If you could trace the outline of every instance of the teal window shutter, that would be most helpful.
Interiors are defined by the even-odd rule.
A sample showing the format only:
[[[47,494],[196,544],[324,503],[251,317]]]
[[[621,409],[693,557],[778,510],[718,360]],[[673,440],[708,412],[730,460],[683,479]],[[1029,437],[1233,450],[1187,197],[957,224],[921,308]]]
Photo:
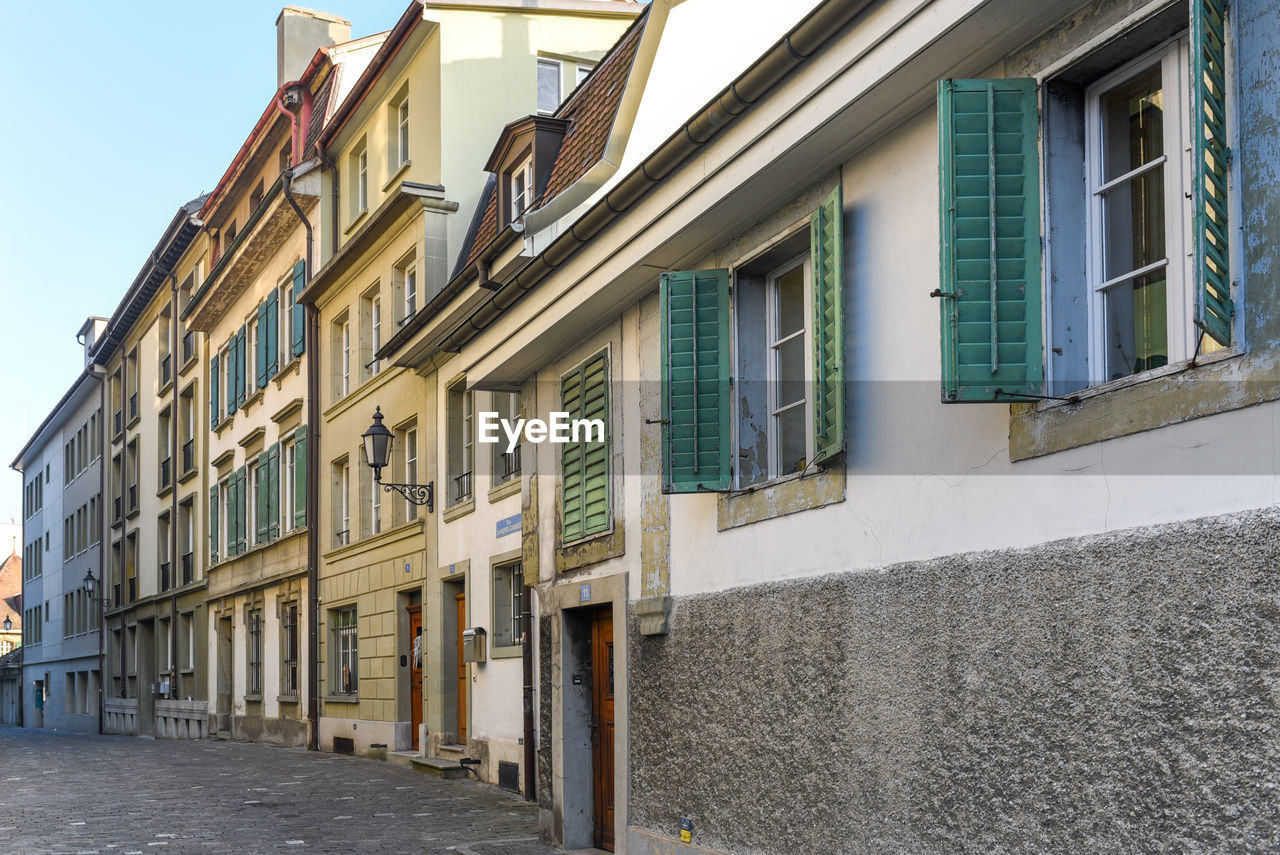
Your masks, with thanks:
[[[268,296],[266,301],[267,315],[266,335],[267,369],[267,379],[275,377],[279,370],[279,314],[278,291],[273,290]]]
[[[265,450],[258,455],[257,482],[254,488],[254,496],[256,536],[256,542],[262,543],[268,539],[269,531],[269,501],[268,497],[269,477],[268,471],[269,463],[269,455]]]
[[[305,349],[305,307],[297,300],[305,285],[305,261],[299,260],[293,267],[293,290],[292,323],[292,352],[294,356],[301,356]]]
[[[294,494],[294,528],[300,528],[306,525],[307,467],[307,425],[299,426],[295,433]]]
[[[661,341],[663,436],[663,492],[670,493],[727,491],[731,486],[733,454],[730,418],[731,414],[729,270],[723,269],[664,272],[660,277],[660,337]]]
[[[1234,307],[1230,294],[1228,210],[1228,158],[1226,113],[1225,30],[1226,0],[1191,0],[1191,83],[1193,95],[1193,140],[1194,269],[1196,277],[1196,325],[1220,345],[1230,346]]]
[[[939,110],[941,286],[933,295],[941,297],[942,402],[1013,402],[1022,396],[1043,394],[1043,357],[1041,339],[1041,266],[1038,146],[1039,119],[1036,82],[1030,79],[940,80],[938,103]]]
[[[229,340],[224,357],[226,377],[226,387],[225,391],[226,411],[229,416],[236,412],[238,405],[238,399],[235,389],[235,378],[237,374],[236,362],[237,358],[237,337],[233,334]]]
[[[265,387],[269,375],[268,368],[268,304],[264,302],[258,305],[257,314],[257,323],[255,341],[255,358],[256,378],[255,389],[260,389]]]
[[[606,531],[612,524],[611,507],[608,400],[608,365],[607,352],[600,352],[562,378],[562,407],[571,420],[585,419],[600,420],[604,426],[604,441],[588,442],[586,436],[580,435],[578,442],[567,442],[562,447],[562,542],[569,542]]]
[[[280,529],[280,467],[279,444],[277,443],[271,446],[267,454],[268,459],[267,468],[268,481],[267,492],[268,525],[267,536],[268,540],[278,538]]]
[[[845,446],[845,411],[843,315],[843,210],[841,185],[837,186],[810,218],[810,240],[813,301],[813,325],[815,382],[814,389],[814,463],[819,463],[843,451]]]
[[[237,471],[236,478],[238,483],[237,490],[237,554],[247,551],[248,513],[247,470],[244,465]]]
[[[241,326],[236,337],[236,394],[239,404],[243,405],[246,398],[246,371],[247,367],[246,356],[246,344],[247,338],[245,326]]]
[[[216,427],[219,422],[220,415],[219,394],[220,379],[219,374],[219,355],[213,355],[210,360],[209,400],[210,412],[210,421],[211,427]]]
[[[219,527],[219,486],[216,485],[210,488],[209,499],[209,565],[215,565],[219,559],[218,541]]]
[[[238,479],[234,471],[226,483],[227,500],[226,507],[226,553],[228,557],[238,554],[237,543],[238,534],[237,529],[237,523],[239,518],[238,507]]]

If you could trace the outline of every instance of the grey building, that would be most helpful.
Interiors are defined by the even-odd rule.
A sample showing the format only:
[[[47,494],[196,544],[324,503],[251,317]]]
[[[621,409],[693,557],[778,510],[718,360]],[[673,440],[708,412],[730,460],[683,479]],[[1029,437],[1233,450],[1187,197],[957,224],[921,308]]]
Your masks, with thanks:
[[[23,642],[22,689],[23,721],[26,726],[86,732],[99,732],[101,703],[100,642],[101,610],[96,590],[89,590],[85,578],[102,579],[103,484],[102,464],[102,385],[86,358],[86,366],[11,464],[23,477]],[[77,336],[89,354],[106,321],[90,317]]]

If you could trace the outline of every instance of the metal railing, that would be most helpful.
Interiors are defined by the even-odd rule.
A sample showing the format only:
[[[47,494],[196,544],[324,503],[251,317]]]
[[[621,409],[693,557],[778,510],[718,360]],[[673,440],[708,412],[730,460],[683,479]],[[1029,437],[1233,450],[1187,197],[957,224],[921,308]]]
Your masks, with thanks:
[[[194,439],[189,439],[182,445],[182,470],[184,474],[190,472],[194,469]]]
[[[118,434],[122,432],[123,428],[123,412],[120,410],[116,410],[113,417],[114,429],[114,434]]]
[[[181,583],[184,585],[190,584],[193,580],[193,573],[194,557],[193,552],[186,552],[181,557]]]
[[[161,488],[168,487],[171,481],[171,458],[167,457],[160,461],[160,484]]]
[[[502,475],[504,481],[521,473],[521,447],[517,444],[513,450],[502,454]]]
[[[131,421],[138,416],[138,396],[136,392],[129,396],[129,417]]]
[[[120,583],[113,583],[113,603],[118,606],[121,602],[121,592],[122,588]]]
[[[128,601],[131,602],[135,601],[137,597],[137,590],[136,577],[131,577],[127,580],[128,584]]]
[[[128,493],[127,491],[128,500],[127,504],[129,512],[132,512],[138,509],[138,488],[136,484],[128,486]]]
[[[454,502],[462,501],[472,495],[472,473],[468,471],[459,475],[454,478]]]
[[[160,563],[161,590],[166,592],[171,586],[171,566],[170,562],[167,561]]]
[[[123,502],[122,497],[118,496],[113,498],[113,522],[117,523],[121,521],[123,515],[122,510]]]
[[[182,358],[184,364],[194,358],[195,354],[194,332],[190,331],[186,331],[182,338]]]
[[[349,541],[350,533],[349,529],[336,532],[336,541],[338,546],[343,546],[348,545]]]
[[[165,354],[160,361],[160,373],[161,385],[165,385],[169,383],[172,378],[172,354]]]

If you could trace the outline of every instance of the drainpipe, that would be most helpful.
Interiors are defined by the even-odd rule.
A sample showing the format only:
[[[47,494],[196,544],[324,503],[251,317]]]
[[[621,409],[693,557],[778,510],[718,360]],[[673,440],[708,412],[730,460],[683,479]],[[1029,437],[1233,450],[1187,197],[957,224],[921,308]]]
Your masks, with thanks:
[[[308,487],[306,499],[307,524],[309,528],[307,541],[308,629],[308,692],[309,750],[318,750],[319,691],[318,638],[318,573],[319,551],[318,535],[319,449],[319,412],[318,395],[319,379],[316,362],[316,347],[318,332],[315,306],[304,305],[305,325],[305,355],[307,398],[307,428],[308,450],[306,462]],[[292,193],[292,168],[283,173],[282,189],[285,197],[305,230],[304,289],[309,284],[312,272],[313,228]],[[294,151],[300,148],[298,122],[293,120]],[[278,100],[276,105],[284,112],[289,113]]]
[[[104,710],[105,694],[105,660],[104,647],[105,625],[105,600],[107,587],[104,539],[110,541],[109,532],[107,537],[99,539],[99,577],[98,606],[99,613],[98,630],[98,666],[99,679],[98,702],[98,735],[104,734],[105,714]],[[103,428],[103,436],[109,440],[110,435],[106,423],[107,410],[106,405],[106,381],[107,373],[104,367],[91,362],[91,371],[98,378],[101,416],[100,423]],[[106,459],[108,455],[101,454],[102,449],[99,449],[100,490],[98,494],[104,498],[100,505],[102,516],[106,518],[105,501],[107,497],[105,476],[107,465]]]
[[[160,265],[157,256],[152,253],[152,266],[170,279],[171,302],[170,337],[171,411],[170,418],[170,504],[171,508],[169,529],[170,551],[170,590],[175,592],[170,596],[170,619],[168,644],[169,648],[169,659],[170,696],[174,690],[177,657],[178,597],[176,593],[178,562],[174,561],[177,555],[178,500],[177,471],[178,411],[179,407],[178,382],[178,339],[177,335],[178,317],[178,284],[173,271]]]
[[[534,685],[532,615],[533,611],[532,604],[533,588],[525,583],[523,588],[521,601],[522,607],[521,621],[524,637],[522,648],[523,686],[523,761],[524,793],[526,801],[534,801],[536,797],[536,779],[534,737]]]

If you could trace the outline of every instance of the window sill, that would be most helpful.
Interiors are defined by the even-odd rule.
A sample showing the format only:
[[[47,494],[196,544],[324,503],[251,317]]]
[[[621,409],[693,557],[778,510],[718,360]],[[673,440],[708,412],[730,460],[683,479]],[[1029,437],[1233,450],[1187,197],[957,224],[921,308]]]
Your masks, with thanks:
[[[359,704],[359,695],[351,694],[353,695],[325,695],[322,700],[326,703],[343,704]]]
[[[1011,461],[1022,461],[1261,403],[1278,397],[1268,384],[1246,382],[1269,369],[1237,350],[1228,350],[1198,359],[1195,364],[1185,361],[1076,392],[1077,401],[1053,401],[1011,405],[1009,456]]]
[[[507,646],[492,646],[489,652],[489,656],[491,660],[520,658],[523,654],[523,646],[518,644]]]
[[[476,506],[474,492],[467,500],[459,502],[445,509],[442,515],[443,521],[447,523],[461,518],[473,512]]]
[[[295,694],[296,695],[279,695],[276,699],[278,704],[296,704],[300,703],[300,696]]]
[[[126,432],[136,426],[140,422],[141,418],[140,414],[132,416],[129,420],[125,425]]]
[[[248,703],[261,703],[263,699],[263,694],[246,694],[243,699]]]
[[[806,476],[797,473],[757,485],[747,489],[717,496],[717,530],[722,531],[844,501],[846,482],[846,467],[842,457]]]
[[[282,388],[288,374],[300,374],[300,370],[302,358],[294,355],[283,367],[282,366],[272,378],[278,390]]]
[[[559,544],[556,553],[556,573],[560,574],[583,568],[603,561],[622,556],[625,552],[625,540],[621,521],[615,519],[612,530],[578,539],[567,544]]]
[[[132,519],[138,516],[140,512],[139,508],[136,507],[131,509],[126,513],[125,517],[126,521]]]
[[[240,406],[241,410],[246,411],[251,407],[262,401],[264,396],[264,388],[259,388],[245,399],[245,400]]]
[[[368,217],[368,208],[366,206],[355,213],[352,219],[343,231],[344,237],[348,237],[361,226]]]
[[[390,544],[405,538],[414,536],[423,532],[425,523],[422,518],[416,518],[395,527],[367,537],[357,539],[353,537],[348,544],[339,545],[321,556],[327,561],[339,559],[352,552],[358,552],[362,553],[369,549]],[[299,531],[304,529],[295,529]]]
[[[179,369],[180,376],[185,376],[191,367],[198,363],[197,355],[193,353],[193,355],[184,362]]]
[[[411,160],[406,159],[403,163],[399,165],[386,183],[381,187],[384,194],[388,193],[391,189],[409,169],[411,165]]]
[[[173,387],[175,381],[171,378],[161,384],[157,391],[156,396],[158,398],[163,398]]]
[[[509,480],[491,488],[488,492],[488,500],[491,504],[513,495],[519,495],[521,491],[521,478],[519,473],[515,473]]]
[[[179,477],[179,483],[184,484],[188,482],[197,475],[197,469],[194,467],[182,473]]]
[[[173,491],[173,484],[171,483],[164,486],[157,490],[155,494],[157,498],[163,498]]]
[[[233,423],[235,413],[226,413],[212,429],[215,435],[220,437],[223,432]]]

